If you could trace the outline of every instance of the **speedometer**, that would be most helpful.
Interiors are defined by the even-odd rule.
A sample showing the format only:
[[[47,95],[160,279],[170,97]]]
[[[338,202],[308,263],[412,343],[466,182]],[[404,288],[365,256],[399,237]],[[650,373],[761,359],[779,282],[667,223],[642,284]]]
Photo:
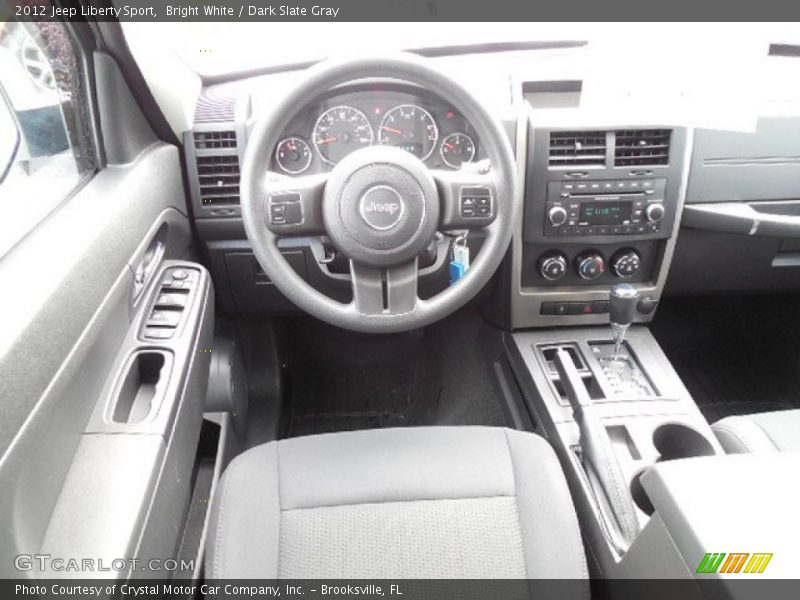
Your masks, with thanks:
[[[373,129],[364,113],[357,109],[349,106],[338,106],[327,110],[319,116],[314,127],[313,136],[313,141],[322,160],[329,164],[334,165],[346,156],[357,149],[371,145],[374,137]]]
[[[378,138],[380,144],[396,146],[404,149],[413,154],[422,160],[426,160],[434,150],[438,139],[438,128],[431,114],[422,107],[411,104],[397,106],[387,112],[382,120]]]

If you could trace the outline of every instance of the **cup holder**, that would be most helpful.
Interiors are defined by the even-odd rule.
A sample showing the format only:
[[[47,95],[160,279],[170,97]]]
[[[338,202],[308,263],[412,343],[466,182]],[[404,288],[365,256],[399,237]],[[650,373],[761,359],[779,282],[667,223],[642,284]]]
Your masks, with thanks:
[[[655,509],[641,483],[640,478],[646,469],[642,469],[633,476],[630,486],[630,493],[635,504],[641,511],[650,516],[654,513]]]
[[[665,461],[693,457],[714,455],[715,451],[708,439],[692,427],[679,423],[668,423],[658,426],[653,435],[653,443],[660,456],[657,461]]]

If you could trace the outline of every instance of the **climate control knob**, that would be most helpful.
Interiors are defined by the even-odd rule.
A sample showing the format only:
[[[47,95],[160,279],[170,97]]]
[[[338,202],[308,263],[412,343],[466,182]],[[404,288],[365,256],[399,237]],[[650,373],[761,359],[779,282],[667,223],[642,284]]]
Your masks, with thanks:
[[[645,213],[647,220],[652,223],[656,223],[662,220],[665,214],[665,210],[662,204],[658,203],[654,203],[647,206]]]
[[[555,206],[550,208],[548,212],[548,219],[551,225],[555,227],[559,227],[564,224],[567,220],[568,215],[566,210],[560,206]]]
[[[594,280],[600,277],[606,270],[605,261],[601,254],[594,252],[587,252],[578,256],[576,260],[576,266],[579,276],[586,280]]]
[[[550,281],[555,281],[560,279],[566,274],[568,264],[567,259],[563,254],[556,252],[543,255],[539,260],[539,271],[542,277]]]
[[[641,267],[641,259],[639,255],[635,250],[629,249],[624,249],[619,251],[612,257],[611,264],[611,271],[617,276],[621,278],[630,278],[637,274]]]

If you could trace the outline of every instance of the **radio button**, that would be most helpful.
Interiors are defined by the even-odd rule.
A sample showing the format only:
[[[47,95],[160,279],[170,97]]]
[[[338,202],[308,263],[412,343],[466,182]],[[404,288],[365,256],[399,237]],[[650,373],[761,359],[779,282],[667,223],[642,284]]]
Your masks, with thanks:
[[[648,205],[645,212],[647,219],[652,223],[656,223],[662,220],[664,216],[665,212],[663,205],[660,203],[655,203]]]
[[[551,225],[555,227],[559,227],[563,225],[567,220],[568,216],[567,211],[563,207],[559,206],[554,206],[548,210],[548,219]]]

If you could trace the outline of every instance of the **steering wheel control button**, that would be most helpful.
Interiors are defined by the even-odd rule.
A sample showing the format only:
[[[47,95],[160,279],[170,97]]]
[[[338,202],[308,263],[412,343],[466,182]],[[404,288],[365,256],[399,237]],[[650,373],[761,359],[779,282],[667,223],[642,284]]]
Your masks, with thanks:
[[[300,194],[296,192],[291,192],[282,194],[270,196],[269,201],[269,217],[271,225],[292,225],[301,224],[303,221],[302,207]]]
[[[580,277],[586,280],[597,280],[606,270],[605,262],[603,258],[599,253],[593,252],[588,252],[578,256],[576,263],[578,273]]]
[[[405,202],[398,192],[392,187],[385,185],[378,185],[369,189],[361,198],[359,205],[359,212],[364,222],[375,230],[382,231],[391,229],[397,225],[405,213]]]
[[[490,218],[493,214],[492,197],[491,192],[488,188],[478,187],[465,187],[461,189],[460,198],[460,213],[462,217],[471,218]]]

